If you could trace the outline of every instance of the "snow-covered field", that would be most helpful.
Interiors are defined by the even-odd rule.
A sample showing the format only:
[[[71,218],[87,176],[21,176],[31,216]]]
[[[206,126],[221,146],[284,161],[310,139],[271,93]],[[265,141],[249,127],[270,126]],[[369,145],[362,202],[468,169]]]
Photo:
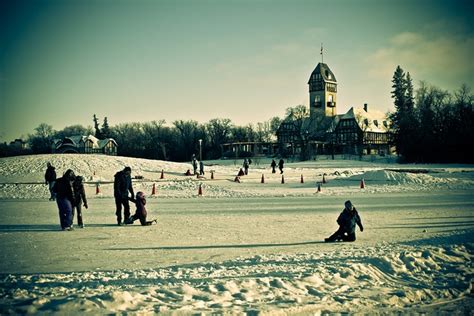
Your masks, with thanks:
[[[351,313],[377,314],[420,313],[473,314],[474,271],[472,263],[474,251],[474,167],[467,165],[404,165],[343,160],[325,160],[286,164],[283,185],[281,175],[270,173],[269,161],[256,161],[240,184],[233,181],[240,166],[231,161],[208,162],[205,178],[183,176],[190,164],[96,155],[41,155],[0,159],[0,314],[97,314],[126,312],[140,314],[159,312],[187,314],[196,313],[300,314]],[[47,162],[51,162],[60,174],[69,168],[86,178],[89,209],[84,211],[85,228],[67,232],[60,231],[56,205],[47,201],[48,193],[42,179]],[[149,217],[158,218],[158,225],[143,227],[138,225],[119,227],[115,225],[112,185],[113,173],[129,165],[133,175],[144,177],[134,180],[135,191],[143,190],[148,198]],[[357,242],[324,244],[322,240],[337,229],[336,219],[346,199],[351,199],[361,215],[365,230],[357,233]],[[197,196],[199,184],[203,186],[203,196]],[[324,175],[326,182],[316,190]],[[210,179],[210,170],[214,170],[214,179]],[[101,192],[95,195],[97,182]],[[155,184],[156,195],[150,196]],[[366,186],[359,188],[363,178]]]

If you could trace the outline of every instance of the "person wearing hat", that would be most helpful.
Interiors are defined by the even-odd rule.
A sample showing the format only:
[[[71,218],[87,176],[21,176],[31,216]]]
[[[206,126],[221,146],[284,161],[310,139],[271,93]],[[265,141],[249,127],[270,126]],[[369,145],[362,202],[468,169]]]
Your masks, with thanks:
[[[350,200],[345,202],[345,207],[337,219],[337,223],[339,224],[339,228],[334,234],[324,240],[326,242],[343,241],[356,241],[356,233],[355,235],[356,225],[360,226],[359,227],[361,232],[363,232],[363,227],[360,216]]]
[[[76,209],[77,217],[77,221],[78,225],[80,228],[84,228],[82,213],[82,204],[87,210],[88,206],[88,205],[84,187],[83,182],[83,177],[81,176],[76,176],[76,177],[73,183],[74,198],[75,198],[73,206],[73,210],[72,215],[74,221],[75,211]]]
[[[124,209],[124,219],[130,218],[129,191],[132,199],[134,196],[134,192],[132,187],[131,174],[131,167],[126,167],[121,171],[117,172],[114,177],[114,195],[116,206],[116,211],[117,223],[119,226],[122,225],[122,205]]]

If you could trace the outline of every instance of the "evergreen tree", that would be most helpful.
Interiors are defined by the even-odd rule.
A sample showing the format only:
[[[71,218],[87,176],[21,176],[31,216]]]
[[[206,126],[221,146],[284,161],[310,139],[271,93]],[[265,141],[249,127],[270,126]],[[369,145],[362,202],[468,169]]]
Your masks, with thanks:
[[[103,122],[102,126],[101,133],[102,138],[110,138],[110,133],[111,135],[110,128],[108,122],[107,116],[106,118],[105,116]]]
[[[409,115],[411,111],[413,114],[413,88],[410,75],[406,76],[403,70],[400,66],[397,66],[392,79],[392,98],[394,99],[395,111],[391,116],[393,133],[396,147],[399,154],[403,159],[410,159],[410,138],[412,133],[411,126],[413,115]]]
[[[99,139],[102,139],[102,134],[101,130],[99,126],[98,119],[94,113],[93,117],[95,133],[95,137]]]

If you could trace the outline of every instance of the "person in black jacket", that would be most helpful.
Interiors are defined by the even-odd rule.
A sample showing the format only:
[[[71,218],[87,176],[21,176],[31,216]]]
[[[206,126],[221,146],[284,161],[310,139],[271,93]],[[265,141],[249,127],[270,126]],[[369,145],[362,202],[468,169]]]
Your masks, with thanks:
[[[327,242],[342,241],[356,241],[355,229],[357,224],[359,227],[361,232],[363,232],[363,227],[360,216],[355,208],[352,204],[350,200],[345,202],[345,208],[339,216],[337,222],[339,225],[339,229],[332,235],[324,240]]]
[[[278,165],[280,172],[280,174],[283,174],[284,162],[284,160],[282,159],[280,159]]]
[[[131,167],[126,167],[121,171],[117,172],[114,177],[114,195],[116,206],[117,225],[122,225],[122,205],[124,209],[124,218],[125,220],[130,217],[129,192],[130,192],[132,199],[134,196],[134,192],[132,187],[131,174]]]
[[[84,228],[82,213],[82,204],[87,210],[88,206],[88,205],[84,187],[83,182],[83,177],[81,176],[76,176],[76,177],[73,183],[74,198],[75,198],[73,206],[73,209],[72,216],[74,220],[75,213],[74,215],[74,210],[76,210],[77,216],[77,221],[78,225],[80,228]]]
[[[272,173],[276,173],[275,167],[276,169],[276,163],[274,159],[273,158],[271,163]]]
[[[56,180],[56,176],[55,167],[52,166],[48,161],[47,165],[47,169],[45,173],[45,182],[48,186],[48,188],[50,192],[50,196],[49,200],[52,201],[54,201],[56,197],[53,188]]]
[[[53,189],[56,194],[56,200],[58,207],[59,211],[60,223],[62,230],[73,230],[72,213],[72,207],[75,200],[72,184],[75,179],[75,173],[69,168],[62,177],[57,179],[53,188]]]

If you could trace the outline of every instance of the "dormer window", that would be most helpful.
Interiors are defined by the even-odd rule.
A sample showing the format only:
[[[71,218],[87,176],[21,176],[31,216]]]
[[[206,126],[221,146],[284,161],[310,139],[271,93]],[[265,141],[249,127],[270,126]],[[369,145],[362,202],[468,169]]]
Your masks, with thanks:
[[[376,120],[372,121],[374,122],[374,125],[378,127],[378,121]]]
[[[364,125],[367,126],[368,126],[369,123],[367,118],[365,119],[364,120]]]
[[[385,126],[387,129],[388,126],[387,121],[383,121],[384,128]]]

